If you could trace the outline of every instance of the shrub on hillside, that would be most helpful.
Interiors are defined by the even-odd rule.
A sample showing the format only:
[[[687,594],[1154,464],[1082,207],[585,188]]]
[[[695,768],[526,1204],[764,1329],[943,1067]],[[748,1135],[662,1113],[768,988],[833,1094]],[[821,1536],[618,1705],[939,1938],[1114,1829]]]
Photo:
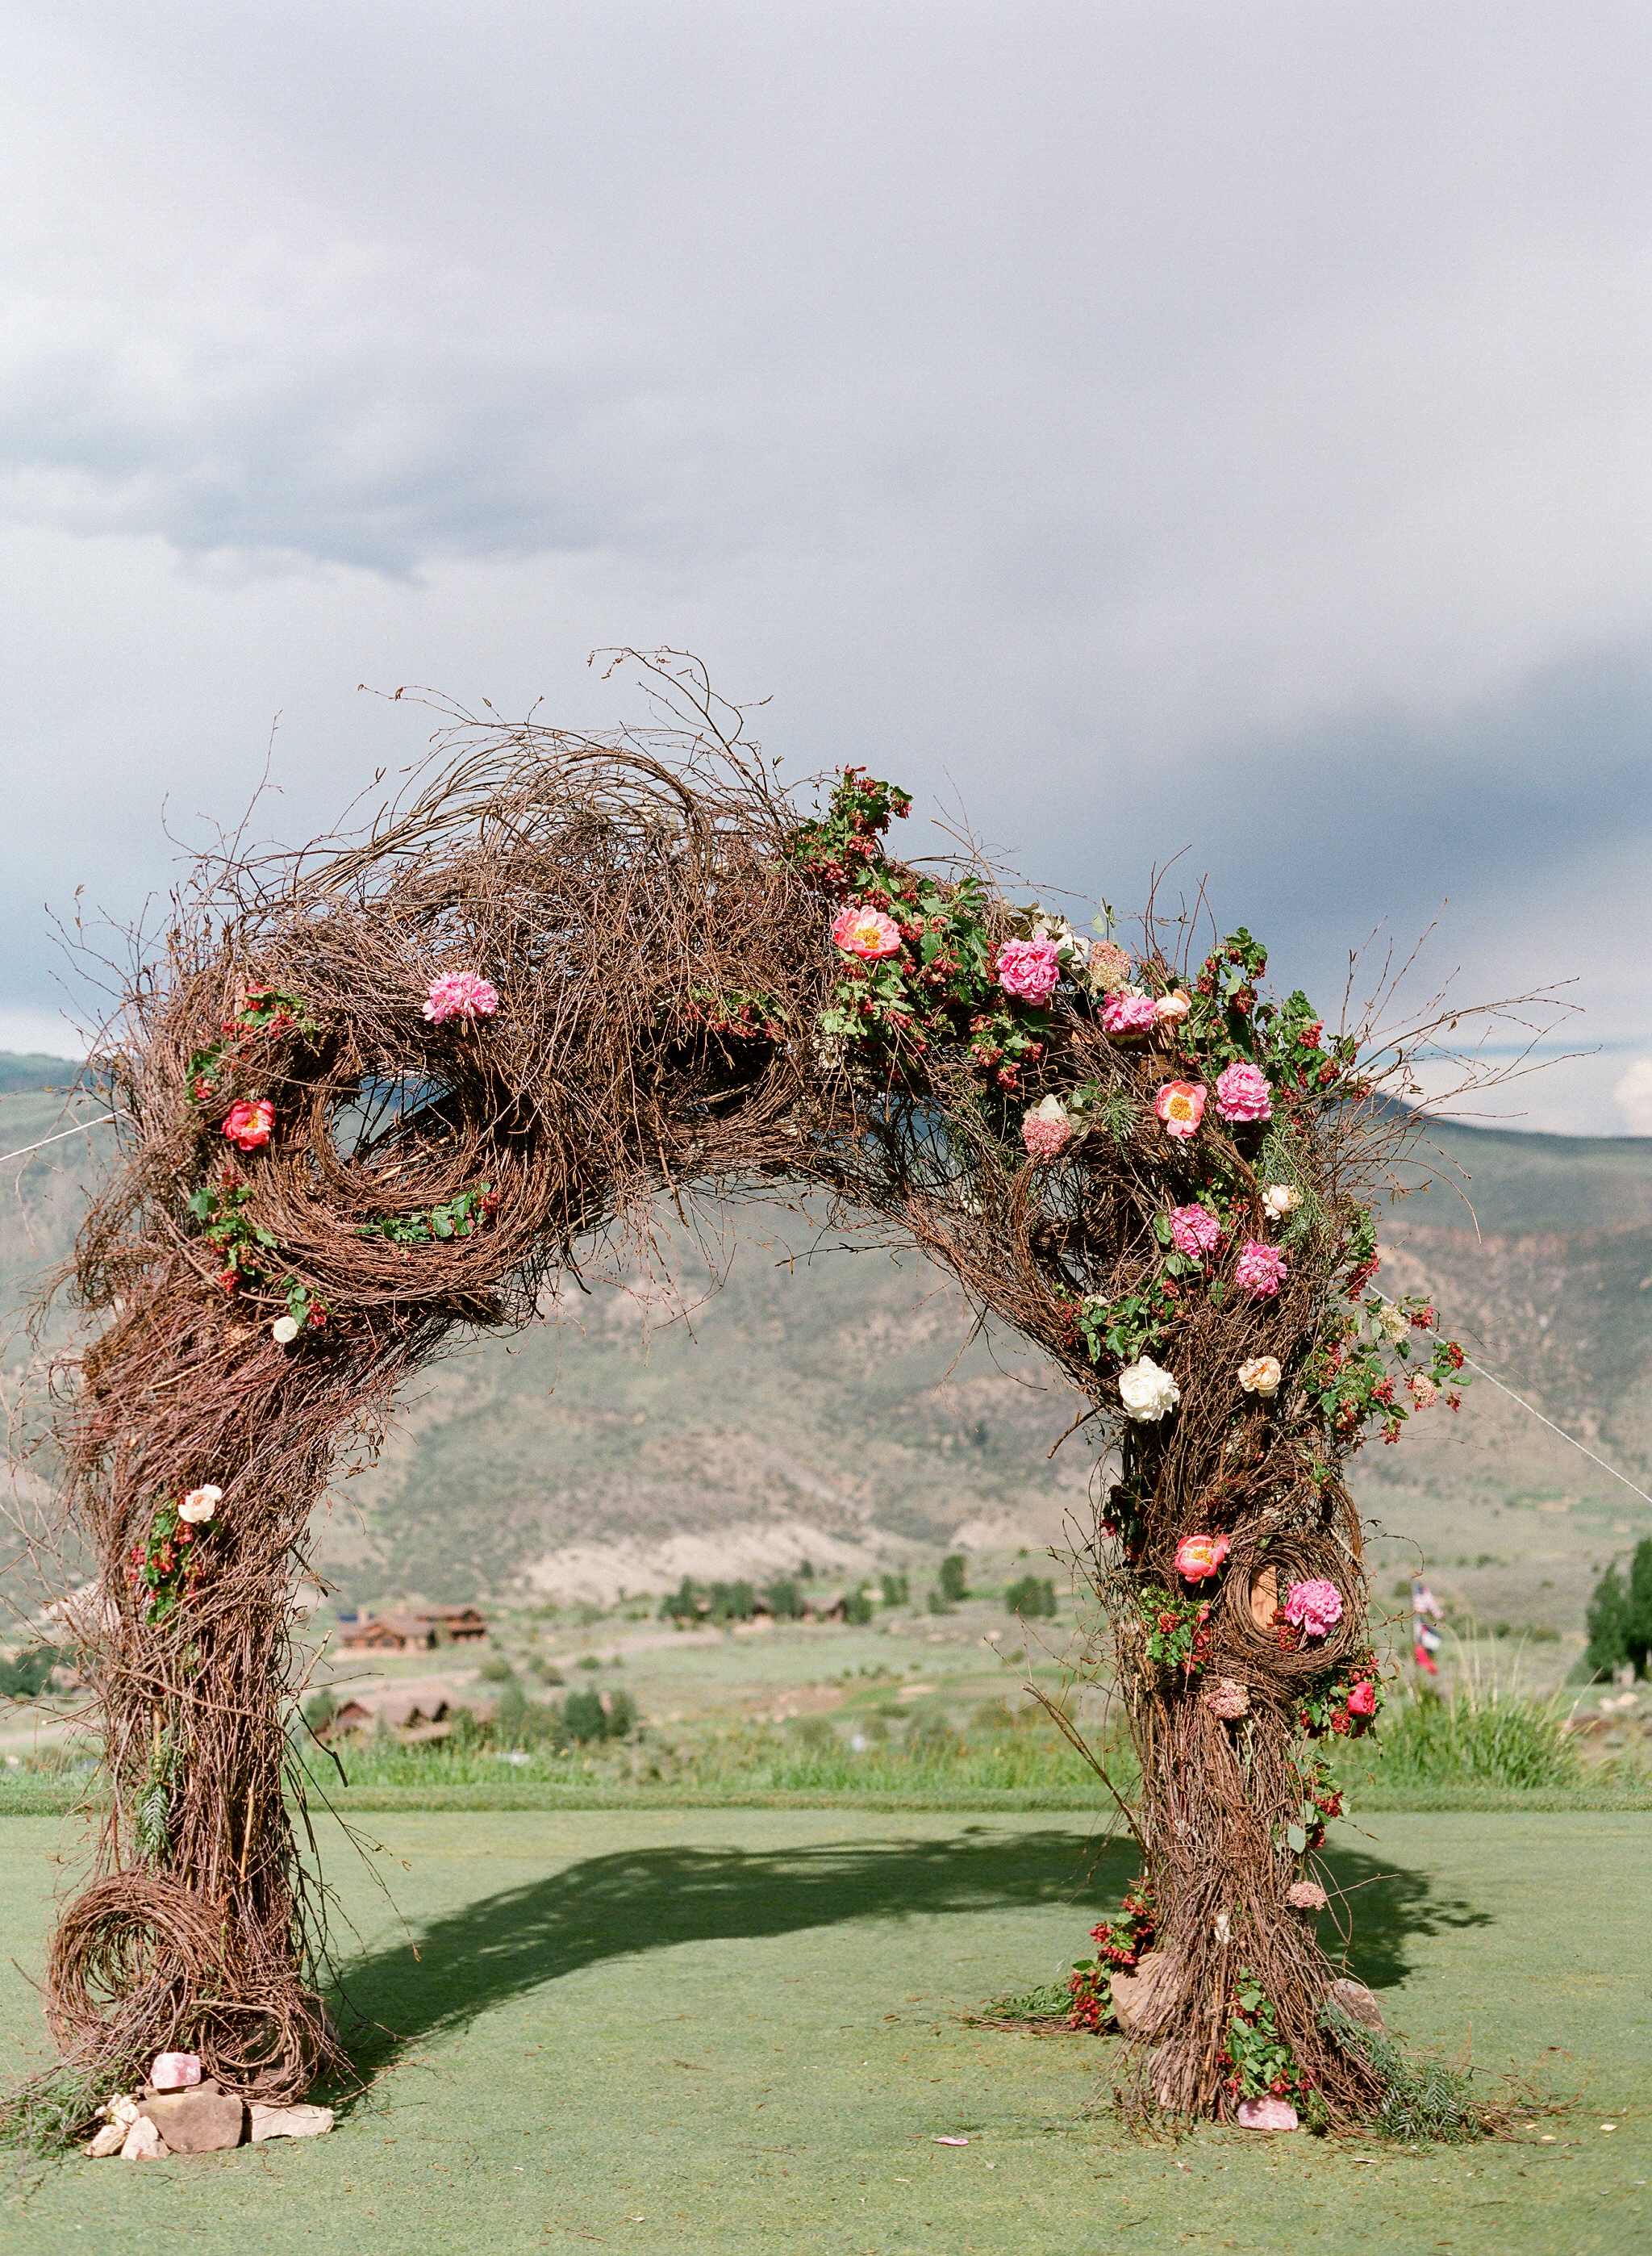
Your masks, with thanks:
[[[885,1572],[881,1576],[882,1601],[886,1607],[907,1606],[910,1603],[910,1583],[907,1575]]]
[[[941,1564],[938,1579],[941,1594],[947,1602],[956,1604],[968,1597],[969,1592],[967,1586],[966,1561],[962,1555],[953,1554],[945,1558]]]
[[[788,1577],[782,1577],[770,1582],[764,1590],[763,1596],[774,1618],[777,1620],[793,1620],[800,1618],[803,1611],[803,1599],[797,1580]]]
[[[864,1626],[874,1618],[874,1607],[871,1600],[861,1587],[856,1586],[847,1591],[843,1598],[845,1624]]]
[[[1011,1614],[1030,1618],[1044,1617],[1055,1618],[1058,1610],[1056,1595],[1052,1581],[1028,1575],[1009,1586],[1005,1594],[1007,1611]]]
[[[18,1699],[35,1698],[46,1688],[53,1668],[66,1658],[55,1647],[42,1646],[11,1657],[0,1656],[0,1696]]]
[[[1598,1582],[1587,1611],[1588,1644],[1585,1657],[1591,1673],[1597,1678],[1608,1678],[1616,1668],[1630,1664],[1642,1679],[1652,1673],[1652,1538],[1637,1545],[1627,1580],[1613,1562]]]

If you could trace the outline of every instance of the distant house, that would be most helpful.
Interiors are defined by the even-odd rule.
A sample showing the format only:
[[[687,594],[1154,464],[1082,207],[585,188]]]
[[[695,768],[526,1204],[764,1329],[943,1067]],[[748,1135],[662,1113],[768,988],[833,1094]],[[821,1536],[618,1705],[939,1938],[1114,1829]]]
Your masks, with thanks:
[[[435,1626],[424,1617],[408,1614],[387,1613],[364,1617],[341,1627],[341,1644],[345,1649],[401,1652],[431,1649],[437,1641]]]
[[[382,1724],[404,1745],[443,1738],[452,1731],[454,1707],[462,1706],[480,1723],[491,1718],[497,1703],[482,1697],[454,1703],[446,1689],[434,1688],[419,1694],[367,1693],[346,1698],[316,1730],[321,1740],[372,1733]]]
[[[439,1640],[460,1644],[485,1643],[489,1635],[488,1618],[475,1607],[467,1605],[418,1609],[414,1619],[430,1625]]]

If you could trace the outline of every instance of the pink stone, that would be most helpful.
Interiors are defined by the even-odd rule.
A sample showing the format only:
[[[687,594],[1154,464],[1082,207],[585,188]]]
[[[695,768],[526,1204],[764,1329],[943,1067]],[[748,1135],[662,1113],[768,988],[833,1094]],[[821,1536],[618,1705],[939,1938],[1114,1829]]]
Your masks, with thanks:
[[[1242,2127],[1269,2131],[1295,2131],[1300,2127],[1297,2111],[1290,2101],[1272,2095],[1258,2098],[1241,2100],[1237,2109],[1237,2120]]]
[[[201,2063],[198,2055],[183,2053],[164,2053],[156,2056],[151,2068],[150,2081],[157,2091],[176,2090],[200,2083],[201,2079]]]

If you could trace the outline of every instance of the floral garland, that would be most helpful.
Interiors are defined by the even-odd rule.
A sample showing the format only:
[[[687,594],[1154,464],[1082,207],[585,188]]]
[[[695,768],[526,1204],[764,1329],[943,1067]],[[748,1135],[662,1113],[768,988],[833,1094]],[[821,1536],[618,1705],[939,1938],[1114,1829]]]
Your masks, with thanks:
[[[1318,2090],[1298,2068],[1292,2053],[1278,2032],[1274,2006],[1247,1966],[1238,1970],[1223,2050],[1228,2070],[1225,2088],[1233,2102],[1255,2101],[1270,2097],[1300,2103],[1303,2119],[1311,2129],[1328,2126],[1329,2114]]]
[[[1093,1958],[1075,1961],[1067,1980],[1072,1999],[1067,2023],[1070,2029],[1096,2032],[1114,2018],[1110,1988],[1114,1974],[1135,1972],[1142,1957],[1152,1948],[1157,1928],[1153,1893],[1149,1878],[1143,1873],[1123,1899],[1121,1914],[1115,1922],[1102,1921],[1090,1931],[1097,1951]]]
[[[127,1577],[130,1588],[148,1590],[144,1618],[153,1625],[165,1621],[196,1589],[207,1568],[208,1545],[223,1491],[208,1484],[191,1491],[177,1500],[165,1499],[154,1510],[146,1538],[133,1547],[129,1557]]]
[[[210,1104],[222,1096],[226,1085],[253,1062],[259,1054],[260,1037],[266,1042],[292,1033],[308,1040],[320,1030],[302,998],[267,983],[249,986],[236,1012],[221,1023],[223,1040],[192,1055],[187,1074],[191,1100],[200,1105]]]

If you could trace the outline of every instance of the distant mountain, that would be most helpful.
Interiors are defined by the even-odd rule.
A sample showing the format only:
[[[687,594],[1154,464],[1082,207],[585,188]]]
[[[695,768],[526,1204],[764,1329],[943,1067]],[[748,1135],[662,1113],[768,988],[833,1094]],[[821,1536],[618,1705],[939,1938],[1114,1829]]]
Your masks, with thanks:
[[[1071,1420],[1073,1399],[1041,1359],[1012,1338],[973,1333],[957,1288],[917,1257],[817,1245],[806,1217],[754,1204],[702,1250],[663,1209],[661,1273],[560,1293],[544,1325],[517,1340],[469,1340],[411,1388],[378,1464],[341,1480],[321,1539],[328,1573],[350,1600],[658,1590],[684,1574],[762,1573],[799,1559],[847,1570],[934,1555],[958,1540],[995,1549],[1052,1541],[1097,1468],[1085,1432],[1050,1453]],[[1652,1489],[1652,1139],[1576,1139],[1446,1124],[1431,1129],[1435,1181],[1397,1199],[1384,1233],[1384,1287],[1431,1290],[1473,1357],[1644,1488]],[[1593,1570],[1652,1526],[1648,1507],[1482,1379],[1454,1420],[1442,1409],[1415,1419],[1396,1449],[1369,1445],[1355,1462],[1356,1491],[1380,1529],[1374,1560],[1381,1573],[1426,1556],[1443,1591],[1489,1618],[1574,1627]],[[0,1292],[15,1309],[42,1267],[68,1251],[89,1174],[109,1149],[103,1129],[49,1146],[8,1176],[0,1216]],[[38,1095],[0,1100],[6,1150],[67,1123],[60,1098]]]

